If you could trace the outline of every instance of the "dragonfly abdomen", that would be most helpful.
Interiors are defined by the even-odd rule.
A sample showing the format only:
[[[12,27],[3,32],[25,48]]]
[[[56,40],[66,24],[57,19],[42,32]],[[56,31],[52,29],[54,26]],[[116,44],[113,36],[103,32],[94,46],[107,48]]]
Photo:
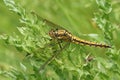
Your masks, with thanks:
[[[72,42],[78,44],[82,44],[92,46],[99,47],[110,48],[111,46],[104,44],[94,42],[83,40],[79,38],[74,36],[73,38],[72,36]]]

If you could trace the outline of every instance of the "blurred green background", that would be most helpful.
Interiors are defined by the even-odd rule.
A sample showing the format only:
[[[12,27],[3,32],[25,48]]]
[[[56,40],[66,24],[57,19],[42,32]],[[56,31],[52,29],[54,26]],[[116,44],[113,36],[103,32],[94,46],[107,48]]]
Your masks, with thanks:
[[[45,17],[46,18],[51,21],[55,22],[57,24],[61,25],[68,30],[74,34],[80,36],[80,34],[90,34],[94,33],[95,34],[100,34],[102,37],[102,34],[98,27],[97,26],[92,20],[94,17],[94,12],[97,12],[98,10],[95,0],[33,0],[15,0],[15,2],[25,8],[27,12],[34,11],[41,16]],[[16,27],[17,27],[20,25],[19,20],[19,16],[15,14],[8,10],[8,8],[7,8],[2,0],[0,0],[0,35],[6,34],[11,35],[13,35],[14,32],[18,34],[19,36],[19,34]],[[1,39],[0,41],[0,69],[8,69],[9,66],[13,66],[19,68],[19,62],[23,60],[24,59],[24,55],[20,53],[13,47],[6,45]],[[112,24],[117,28],[117,30],[114,34],[114,42],[118,49],[119,49],[120,45],[119,46],[120,42],[120,1],[118,0],[112,0],[113,12],[112,10],[111,20]],[[89,38],[85,37],[85,38],[89,40]]]

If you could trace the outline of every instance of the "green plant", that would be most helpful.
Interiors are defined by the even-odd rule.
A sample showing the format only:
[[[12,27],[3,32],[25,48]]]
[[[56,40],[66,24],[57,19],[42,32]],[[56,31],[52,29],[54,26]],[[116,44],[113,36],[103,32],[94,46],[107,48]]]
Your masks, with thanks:
[[[14,34],[14,36],[4,35],[1,36],[1,40],[2,38],[6,43],[6,44],[14,46],[21,53],[26,54],[26,59],[22,62],[20,64],[22,68],[22,70],[11,68],[11,70],[9,71],[2,71],[1,74],[6,75],[11,78],[14,79],[23,79],[27,80],[31,79],[36,80],[54,80],[52,79],[59,80],[67,80],[65,79],[72,80],[105,80],[120,79],[119,74],[120,76],[120,71],[119,73],[120,67],[118,61],[120,59],[119,52],[113,43],[113,33],[111,33],[115,30],[113,25],[112,24],[109,19],[112,9],[110,1],[106,0],[96,0],[97,4],[99,8],[99,12],[95,13],[95,17],[94,20],[97,24],[103,34],[106,43],[110,44],[113,47],[107,51],[106,52],[105,58],[94,55],[94,53],[88,51],[86,47],[74,44],[70,44],[66,49],[60,50],[58,45],[54,41],[50,41],[50,37],[45,34],[49,32],[49,30],[50,26],[46,24],[41,20],[39,20],[37,16],[34,15],[29,12],[26,12],[26,10],[12,0],[4,0],[5,4],[9,7],[9,9],[20,16],[19,20],[21,24],[21,26],[17,27],[21,35]],[[57,52],[63,53],[57,57],[48,65],[46,67],[41,73],[38,73],[39,67],[48,59],[54,54],[57,54]],[[68,16],[66,11],[66,13],[65,13],[69,19],[71,23],[72,22],[69,15]],[[58,0],[57,3],[61,6]],[[61,8],[65,10],[62,6]],[[63,43],[63,47],[64,45],[66,43]],[[28,65],[25,64],[28,63]]]

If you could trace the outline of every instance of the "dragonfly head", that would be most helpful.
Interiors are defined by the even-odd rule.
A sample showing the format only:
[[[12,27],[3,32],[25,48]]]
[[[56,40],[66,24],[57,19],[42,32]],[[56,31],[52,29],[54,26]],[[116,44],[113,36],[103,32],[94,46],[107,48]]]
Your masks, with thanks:
[[[49,31],[49,35],[51,38],[55,38],[56,36],[55,35],[56,31],[55,30],[51,30]]]

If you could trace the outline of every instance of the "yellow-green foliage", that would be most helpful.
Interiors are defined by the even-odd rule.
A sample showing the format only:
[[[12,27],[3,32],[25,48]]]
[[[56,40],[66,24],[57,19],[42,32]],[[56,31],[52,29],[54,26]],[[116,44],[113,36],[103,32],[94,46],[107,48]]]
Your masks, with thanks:
[[[18,2],[13,0],[5,0],[0,2],[2,3],[1,7],[0,16],[1,20],[0,31],[1,35],[0,36],[0,42],[1,46],[0,55],[0,79],[11,80],[15,79],[18,80],[120,80],[120,66],[119,59],[120,61],[119,42],[120,40],[119,35],[120,33],[118,28],[120,19],[120,14],[115,10],[120,10],[118,1],[102,0],[53,0],[34,0],[36,1],[30,0],[23,0],[25,1],[18,0]],[[49,30],[53,27],[50,25],[48,25],[44,22],[36,15],[32,14],[31,11],[33,11],[43,17],[57,24],[61,25],[66,29],[75,35],[88,40],[96,42],[105,43],[112,46],[112,48],[107,49],[95,47],[80,45],[74,44],[72,43],[62,42],[61,45],[64,49],[60,48],[58,43],[56,40],[52,40],[48,34]],[[53,60],[39,73],[39,69],[41,65],[42,65],[54,54],[58,56]],[[7,17],[3,18],[2,15]],[[8,24],[3,24],[6,22]]]

